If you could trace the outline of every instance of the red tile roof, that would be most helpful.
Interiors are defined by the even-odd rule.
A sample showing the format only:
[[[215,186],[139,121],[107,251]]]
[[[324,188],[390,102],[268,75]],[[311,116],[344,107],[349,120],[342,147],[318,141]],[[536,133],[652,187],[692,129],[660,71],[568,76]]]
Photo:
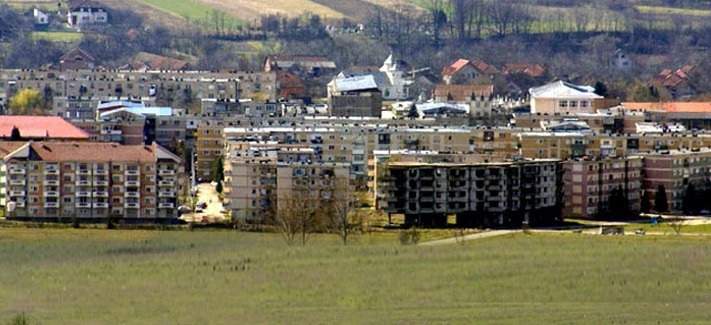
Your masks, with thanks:
[[[160,159],[168,159],[176,162],[180,162],[179,158],[158,145],[122,145],[114,143],[90,142],[28,142],[23,145],[28,145],[37,157],[42,161],[59,162],[67,161],[78,162],[156,162]],[[19,154],[15,151],[13,151],[13,157]]]
[[[89,138],[89,134],[77,127],[66,121],[60,117],[42,116],[0,116],[0,138],[10,138],[13,128],[17,128],[20,132],[21,137],[27,139],[67,139],[84,140]]]
[[[534,78],[542,77],[545,73],[545,68],[538,64],[529,64],[523,63],[517,64],[512,63],[504,65],[504,72],[508,74],[524,74]]]
[[[491,65],[480,59],[469,60],[460,58],[453,63],[448,66],[444,67],[442,71],[442,76],[452,76],[454,75],[467,66],[471,66],[478,71],[483,74],[495,74],[500,73],[498,69],[492,65]]]
[[[685,113],[711,113],[711,102],[624,102],[622,104],[623,108],[630,110],[647,111],[659,111]]]

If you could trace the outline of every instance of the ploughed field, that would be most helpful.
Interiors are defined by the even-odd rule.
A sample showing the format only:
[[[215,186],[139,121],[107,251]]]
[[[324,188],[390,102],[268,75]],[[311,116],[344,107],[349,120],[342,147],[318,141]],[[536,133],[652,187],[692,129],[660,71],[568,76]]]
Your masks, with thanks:
[[[684,236],[608,237],[567,234],[518,234],[435,247],[401,246],[395,233],[357,236],[355,242],[345,247],[333,236],[316,236],[305,246],[288,247],[279,235],[222,231],[123,231],[56,229],[0,229],[0,325],[22,314],[33,324],[167,324],[338,323],[532,323],[555,322],[597,324],[655,322],[702,323],[711,318],[711,239]]]

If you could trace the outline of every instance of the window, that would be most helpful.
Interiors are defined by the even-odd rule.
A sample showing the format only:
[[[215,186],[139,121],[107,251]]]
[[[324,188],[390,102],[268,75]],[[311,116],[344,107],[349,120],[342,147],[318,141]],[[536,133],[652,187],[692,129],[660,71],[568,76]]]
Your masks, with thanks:
[[[583,108],[587,108],[589,106],[588,101],[581,101],[580,103],[580,107]]]
[[[577,108],[577,106],[578,102],[576,101],[570,101],[569,104],[570,108]]]
[[[559,102],[559,107],[562,108],[567,108],[568,106],[568,102],[564,100],[563,100]]]

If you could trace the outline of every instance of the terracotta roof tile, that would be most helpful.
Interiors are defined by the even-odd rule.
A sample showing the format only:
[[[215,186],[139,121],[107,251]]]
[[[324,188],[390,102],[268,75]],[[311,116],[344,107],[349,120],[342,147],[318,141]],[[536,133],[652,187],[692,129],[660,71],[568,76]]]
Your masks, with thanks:
[[[20,132],[22,138],[59,139],[73,139],[80,140],[89,138],[89,134],[77,127],[66,121],[60,117],[44,116],[11,116],[0,116],[0,137],[7,138],[11,136],[12,130],[16,127]]]
[[[622,107],[629,110],[648,111],[660,111],[684,113],[711,113],[711,102],[623,102]]]

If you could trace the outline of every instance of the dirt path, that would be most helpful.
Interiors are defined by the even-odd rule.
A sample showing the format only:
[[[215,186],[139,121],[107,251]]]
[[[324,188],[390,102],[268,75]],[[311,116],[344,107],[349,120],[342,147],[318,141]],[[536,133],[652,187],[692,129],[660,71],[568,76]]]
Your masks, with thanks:
[[[463,236],[458,238],[456,237],[426,242],[418,244],[421,246],[435,246],[448,245],[457,243],[461,242],[494,237],[516,233],[521,232],[521,230],[495,230],[493,231],[489,231],[473,234]]]

